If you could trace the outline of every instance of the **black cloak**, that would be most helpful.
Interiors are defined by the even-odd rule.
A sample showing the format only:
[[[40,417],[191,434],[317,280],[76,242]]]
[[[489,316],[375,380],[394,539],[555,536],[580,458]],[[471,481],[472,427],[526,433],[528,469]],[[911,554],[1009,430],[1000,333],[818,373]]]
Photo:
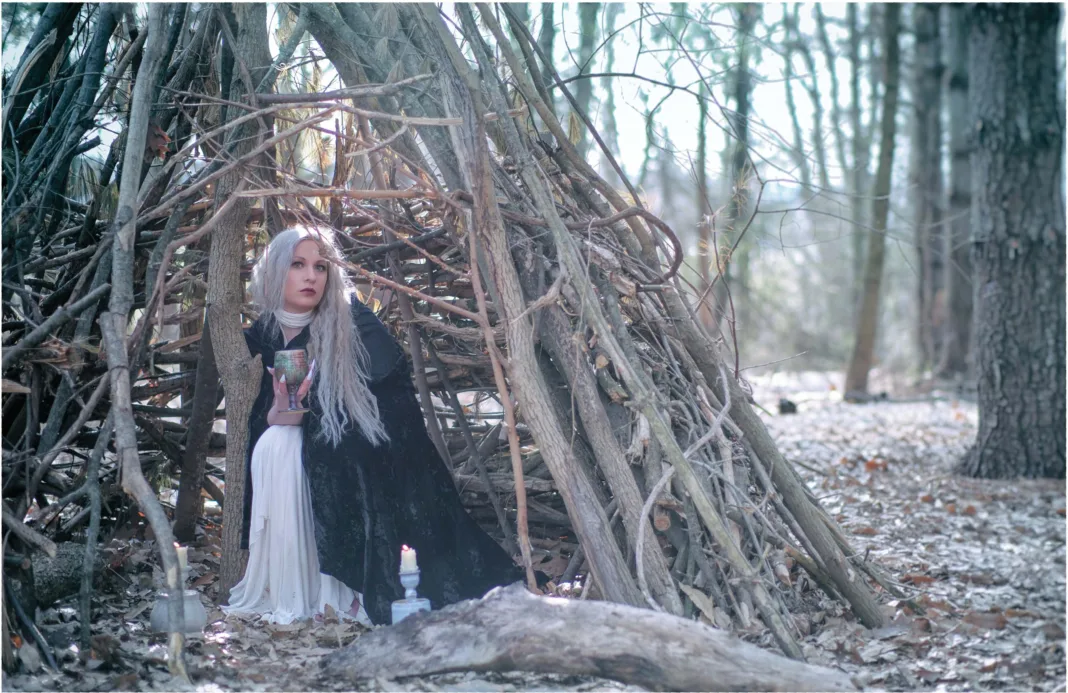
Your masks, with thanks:
[[[320,570],[363,594],[363,605],[375,624],[391,623],[391,601],[404,597],[398,576],[401,547],[404,543],[416,549],[422,577],[417,592],[430,600],[433,608],[484,595],[489,589],[524,579],[523,572],[509,556],[465,511],[450,473],[428,435],[415,392],[406,355],[372,311],[353,296],[352,317],[370,357],[368,383],[391,441],[375,446],[352,424],[335,447],[319,436],[321,416],[313,387],[304,404],[311,410],[303,419],[303,465],[310,489]],[[266,417],[274,399],[270,374],[265,370],[250,418],[241,548],[248,548],[252,496],[251,452],[267,427]],[[268,333],[260,319],[244,332],[251,354],[261,354],[263,365],[273,367],[275,350],[305,348],[311,336],[307,327],[287,345],[277,325]]]

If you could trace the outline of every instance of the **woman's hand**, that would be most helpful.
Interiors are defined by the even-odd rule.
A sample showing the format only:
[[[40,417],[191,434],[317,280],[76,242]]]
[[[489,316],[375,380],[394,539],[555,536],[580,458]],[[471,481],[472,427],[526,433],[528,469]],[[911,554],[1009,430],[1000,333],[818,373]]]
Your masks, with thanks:
[[[287,412],[290,400],[284,374],[280,379],[275,377],[275,369],[267,366],[267,371],[271,374],[274,393],[274,401],[267,417],[268,425],[300,425],[303,417],[303,412]],[[296,396],[298,406],[304,407],[303,402],[310,389],[315,371],[316,363],[313,358],[307,375],[298,389]]]

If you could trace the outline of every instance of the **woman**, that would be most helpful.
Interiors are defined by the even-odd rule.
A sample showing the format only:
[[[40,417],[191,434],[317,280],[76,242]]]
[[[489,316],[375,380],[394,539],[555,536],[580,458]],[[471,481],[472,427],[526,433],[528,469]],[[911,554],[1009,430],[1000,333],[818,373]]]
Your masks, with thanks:
[[[249,422],[250,435],[242,546],[251,552],[245,577],[232,589],[228,613],[258,614],[281,623],[320,614],[328,604],[337,612],[389,624],[392,601],[404,597],[397,575],[402,544],[417,548],[421,577],[418,592],[431,600],[433,608],[482,595],[492,587],[522,580],[522,572],[511,559],[465,512],[448,470],[427,435],[404,352],[369,308],[360,302],[336,262],[340,255],[330,236],[318,230],[290,229],[274,238],[254,268],[251,289],[262,315],[245,334],[252,355],[260,354],[265,370]],[[273,378],[274,353],[283,349],[307,349],[311,368],[297,396],[309,413],[288,413],[286,386]]]

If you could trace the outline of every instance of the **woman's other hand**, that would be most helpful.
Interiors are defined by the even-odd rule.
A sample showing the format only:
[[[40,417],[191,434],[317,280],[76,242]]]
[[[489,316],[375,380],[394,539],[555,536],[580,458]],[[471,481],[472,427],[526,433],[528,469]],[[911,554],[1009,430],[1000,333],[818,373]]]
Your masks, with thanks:
[[[289,394],[284,374],[281,378],[275,377],[275,370],[271,367],[267,367],[267,371],[271,374],[274,393],[274,401],[267,417],[268,425],[300,425],[303,417],[303,412],[286,412],[289,407]],[[305,399],[310,389],[316,366],[314,358],[306,376],[298,389],[296,396],[298,406],[303,407]]]

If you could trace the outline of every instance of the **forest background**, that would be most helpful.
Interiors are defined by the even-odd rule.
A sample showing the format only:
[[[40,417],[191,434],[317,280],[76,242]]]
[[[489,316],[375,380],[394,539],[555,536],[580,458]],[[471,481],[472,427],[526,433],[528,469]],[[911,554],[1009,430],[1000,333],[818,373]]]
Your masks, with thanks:
[[[790,370],[843,370],[853,347],[877,156],[883,67],[879,36],[882,4],[796,3],[753,6],[750,30],[739,29],[734,5],[578,3],[515,5],[547,47],[551,44],[556,65],[652,208],[678,231],[687,255],[684,274],[697,287],[701,280],[700,264],[710,265],[705,217],[719,221],[715,236],[721,245],[733,244],[725,213],[736,186],[731,159],[738,140],[731,134],[731,114],[747,112],[746,142],[765,186],[759,207],[752,200],[758,186],[751,173],[745,182],[746,212],[759,211],[735,252],[730,281],[744,307],[737,315],[738,347],[748,366],[788,358],[779,368]],[[904,9],[901,37],[901,94],[897,116],[882,306],[873,365],[905,387],[935,373],[963,377],[960,365],[939,366],[923,341],[922,301],[944,303],[947,279],[940,276],[926,298],[920,287],[926,261],[935,275],[956,276],[970,288],[970,263],[959,236],[967,226],[968,199],[950,202],[951,145],[960,143],[960,91],[961,51],[964,11],[932,6],[913,19],[911,5]],[[104,126],[97,146],[80,153],[69,181],[71,198],[89,203],[117,128]],[[340,78],[327,60],[311,61],[315,47],[306,41],[296,48],[293,68],[283,73],[282,84],[327,90],[340,87]],[[8,73],[16,67],[34,26],[34,4],[11,4],[4,14],[3,67]],[[329,180],[333,175],[332,146],[305,136],[293,160],[307,180]],[[917,158],[914,129],[928,113],[937,113],[939,146]],[[272,55],[294,18],[270,12]],[[580,145],[610,181],[616,174],[586,137]],[[744,53],[748,80],[744,108],[738,108],[738,66]],[[916,21],[937,32],[927,45],[917,45]],[[941,183],[931,189],[919,169],[936,165]],[[934,206],[932,221],[917,223],[925,202]],[[562,114],[566,105],[558,94],[556,106]],[[967,325],[969,311],[956,317]]]

